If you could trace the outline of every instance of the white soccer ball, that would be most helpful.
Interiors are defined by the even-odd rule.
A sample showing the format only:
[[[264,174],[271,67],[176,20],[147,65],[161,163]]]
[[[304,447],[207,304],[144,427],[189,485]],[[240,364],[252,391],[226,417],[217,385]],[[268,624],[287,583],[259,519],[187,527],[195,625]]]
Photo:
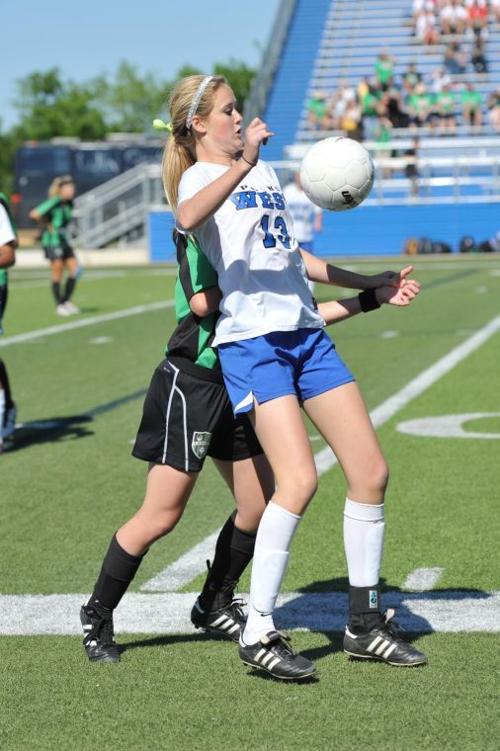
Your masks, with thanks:
[[[324,209],[335,211],[342,211],[356,207],[367,197],[372,188],[374,180],[374,164],[368,151],[357,141],[344,137],[330,137],[317,142],[306,154],[301,164],[300,177],[303,189],[312,202]]]

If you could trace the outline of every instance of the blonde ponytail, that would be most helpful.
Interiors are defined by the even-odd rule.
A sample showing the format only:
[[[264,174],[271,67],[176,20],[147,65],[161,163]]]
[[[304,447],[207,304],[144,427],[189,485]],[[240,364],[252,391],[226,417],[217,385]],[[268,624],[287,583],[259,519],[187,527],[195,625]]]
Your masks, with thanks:
[[[191,106],[200,87],[206,77],[202,75],[193,75],[185,78],[178,82],[171,95],[169,103],[172,131],[164,150],[162,162],[162,176],[165,193],[172,211],[176,212],[178,199],[178,187],[183,173],[196,162],[195,138],[191,128],[188,128],[186,123]],[[201,97],[195,113],[202,117],[207,117],[213,109],[214,97],[216,91],[219,86],[227,82],[223,76],[213,76],[206,86]]]

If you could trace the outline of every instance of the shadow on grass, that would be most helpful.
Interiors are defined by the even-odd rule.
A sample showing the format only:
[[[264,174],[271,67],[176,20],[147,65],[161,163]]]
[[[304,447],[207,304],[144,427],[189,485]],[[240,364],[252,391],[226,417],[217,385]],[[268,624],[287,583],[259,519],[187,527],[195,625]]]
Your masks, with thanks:
[[[145,639],[139,639],[135,641],[130,641],[119,644],[118,646],[120,653],[135,649],[173,646],[174,644],[196,643],[213,641],[220,642],[225,642],[228,646],[237,649],[237,645],[226,637],[204,632],[197,632],[199,633],[173,635],[157,636]]]
[[[91,415],[80,415],[82,414],[65,417],[55,417],[38,420],[25,423],[15,429],[14,439],[10,444],[8,449],[9,453],[23,449],[34,445],[46,443],[52,443],[63,440],[74,440],[94,435],[94,431],[88,429],[88,424],[94,420]]]

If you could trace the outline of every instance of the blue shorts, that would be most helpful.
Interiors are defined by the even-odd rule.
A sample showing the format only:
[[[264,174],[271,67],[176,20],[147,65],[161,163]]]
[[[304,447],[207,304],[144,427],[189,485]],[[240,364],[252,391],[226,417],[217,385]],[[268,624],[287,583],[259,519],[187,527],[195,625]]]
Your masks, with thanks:
[[[220,344],[218,350],[225,383],[235,415],[253,410],[254,399],[260,404],[285,395],[294,394],[302,402],[341,385],[354,381],[354,377],[336,352],[334,344],[322,329],[300,329],[295,331],[275,332],[250,339]]]

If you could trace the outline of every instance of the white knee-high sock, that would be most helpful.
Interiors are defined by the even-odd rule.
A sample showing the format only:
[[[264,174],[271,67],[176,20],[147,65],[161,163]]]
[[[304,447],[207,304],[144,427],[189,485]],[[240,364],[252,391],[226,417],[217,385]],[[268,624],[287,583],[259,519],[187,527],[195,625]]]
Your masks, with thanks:
[[[356,502],[346,498],[344,513],[344,545],[347,562],[350,585],[354,587],[372,587],[378,584],[383,550],[384,534],[384,504],[375,505]]]
[[[289,555],[289,548],[301,517],[288,511],[284,508],[271,501],[268,505],[261,519],[257,534],[252,569],[250,598],[248,618],[242,637],[243,642],[248,645],[255,644],[262,636],[275,628],[272,616],[278,594],[287,566]]]

